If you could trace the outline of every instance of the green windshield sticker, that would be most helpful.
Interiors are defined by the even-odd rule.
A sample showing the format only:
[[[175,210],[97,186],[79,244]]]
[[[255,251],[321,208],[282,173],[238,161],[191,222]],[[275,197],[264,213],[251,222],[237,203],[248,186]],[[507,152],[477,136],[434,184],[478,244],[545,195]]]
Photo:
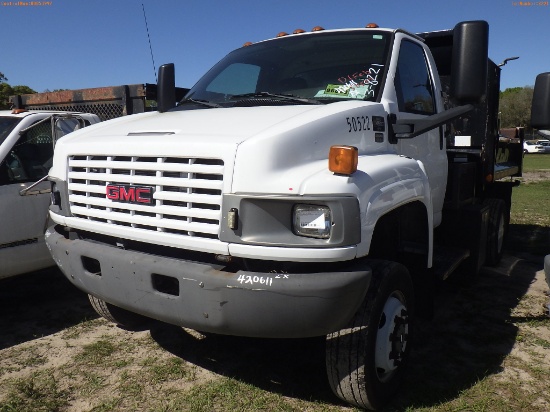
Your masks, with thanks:
[[[342,98],[363,99],[374,93],[370,85],[356,85],[350,86],[349,84],[343,85],[339,85],[329,84],[324,90],[320,90],[314,97],[331,97]]]
[[[329,84],[324,91],[323,95],[333,95],[341,97],[348,97],[349,95],[349,88],[343,87],[342,86],[342,85]]]

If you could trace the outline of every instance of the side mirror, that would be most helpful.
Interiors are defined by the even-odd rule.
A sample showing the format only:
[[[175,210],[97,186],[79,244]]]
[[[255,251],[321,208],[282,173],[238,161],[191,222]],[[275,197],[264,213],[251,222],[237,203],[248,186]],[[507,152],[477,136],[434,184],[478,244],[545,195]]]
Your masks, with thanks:
[[[538,129],[550,129],[550,72],[549,72],[539,74],[536,78],[532,101],[531,114],[531,127]]]
[[[173,63],[160,65],[157,88],[157,106],[159,112],[165,112],[174,107],[176,103],[175,90],[175,69]]]
[[[487,21],[465,21],[457,24],[453,31],[453,45],[451,75],[451,93],[453,97],[463,104],[468,103],[477,103],[486,92],[487,84],[488,62],[488,39],[489,27]]]

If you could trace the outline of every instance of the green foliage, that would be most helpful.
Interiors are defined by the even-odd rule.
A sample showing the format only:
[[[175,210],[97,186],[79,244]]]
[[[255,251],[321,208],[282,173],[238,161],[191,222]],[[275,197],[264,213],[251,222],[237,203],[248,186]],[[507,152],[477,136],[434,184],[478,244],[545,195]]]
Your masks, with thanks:
[[[16,85],[18,86],[13,86],[12,90],[13,90],[14,95],[23,94],[33,94],[37,92],[35,91],[29,87],[24,85]]]
[[[501,117],[501,128],[525,127],[530,130],[531,105],[533,93],[533,88],[528,86],[521,88],[522,87],[509,88],[500,93],[499,109]]]
[[[6,83],[0,83],[0,110],[10,109],[11,105],[9,102],[9,97],[14,95],[21,94],[27,94],[36,93],[35,91],[27,86],[15,86],[13,87]]]
[[[2,72],[0,72],[0,110],[10,109],[9,97],[14,95],[21,94],[32,94],[37,92],[27,86],[22,85],[12,86],[5,82],[8,80]]]

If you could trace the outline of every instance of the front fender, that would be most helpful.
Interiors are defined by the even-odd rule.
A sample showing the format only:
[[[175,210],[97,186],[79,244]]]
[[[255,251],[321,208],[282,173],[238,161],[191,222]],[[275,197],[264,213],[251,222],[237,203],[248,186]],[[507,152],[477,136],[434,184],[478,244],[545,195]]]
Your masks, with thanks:
[[[433,208],[429,181],[422,162],[402,156],[392,155],[395,159],[385,162],[375,162],[378,166],[374,165],[367,159],[360,159],[358,168],[362,169],[362,163],[370,162],[363,169],[368,176],[360,185],[364,185],[365,189],[361,191],[359,198],[361,218],[361,242],[358,246],[357,257],[361,257],[367,255],[370,249],[374,230],[381,217],[392,211],[412,202],[421,202],[426,208],[429,233],[429,250],[428,263],[431,267],[433,240],[432,236],[433,230]],[[363,178],[360,174],[358,180]]]
[[[375,226],[381,217],[392,211],[409,203],[417,201],[422,203],[426,208],[429,227],[429,254],[428,261],[431,266],[432,255],[433,208],[429,181],[423,163],[405,156],[389,153],[360,156],[358,162],[358,170],[350,176],[340,176],[330,173],[327,169],[311,174],[303,182],[300,188],[300,195],[316,195],[330,193],[337,193],[356,196],[359,202],[361,219],[361,240],[357,250],[357,257],[366,256],[369,252]]]

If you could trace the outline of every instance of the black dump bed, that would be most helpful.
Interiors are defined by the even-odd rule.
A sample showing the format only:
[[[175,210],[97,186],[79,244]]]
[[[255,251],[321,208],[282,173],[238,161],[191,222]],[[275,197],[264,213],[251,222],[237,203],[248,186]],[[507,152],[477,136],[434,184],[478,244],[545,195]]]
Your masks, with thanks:
[[[487,184],[506,177],[521,176],[523,153],[523,135],[518,135],[516,139],[499,135],[499,116],[500,68],[489,58],[487,84],[483,99],[475,107],[473,111],[451,122],[447,137],[447,149],[450,163],[473,162],[477,164],[475,175],[478,189],[483,190]],[[440,77],[443,89],[449,94],[451,79],[451,68],[453,41],[453,30],[418,33],[432,51]],[[451,98],[447,97],[446,104],[450,107],[455,105]]]

